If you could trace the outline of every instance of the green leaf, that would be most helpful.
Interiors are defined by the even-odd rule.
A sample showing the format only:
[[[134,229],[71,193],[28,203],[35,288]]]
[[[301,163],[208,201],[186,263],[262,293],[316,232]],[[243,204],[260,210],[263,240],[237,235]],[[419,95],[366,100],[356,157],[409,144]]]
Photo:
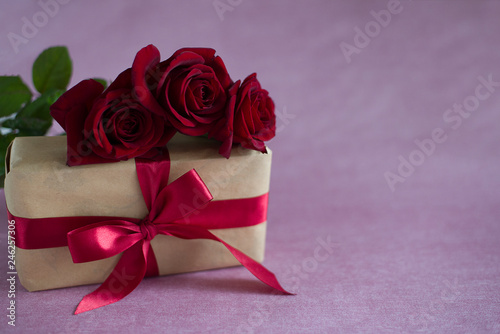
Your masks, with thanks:
[[[43,93],[51,89],[56,89],[65,90],[70,80],[72,72],[72,63],[67,48],[63,46],[59,46],[55,47],[52,47],[45,50],[38,56],[33,65],[33,83],[38,92]]]
[[[100,83],[104,86],[104,90],[105,88],[106,90],[108,83],[105,79],[99,78],[91,78],[94,80]]]
[[[50,105],[51,105],[59,99],[59,97],[65,93],[65,90],[54,89],[50,89],[46,93],[42,94],[46,97],[49,104]]]
[[[52,124],[52,120],[44,120],[39,118],[33,117],[24,116],[22,117],[17,117],[14,119],[10,119],[3,122],[2,126],[6,128],[10,128],[14,130],[13,133],[17,136],[44,136]]]
[[[26,105],[16,116],[16,118],[24,117],[33,118],[37,118],[43,120],[48,120],[52,121],[52,118],[50,114],[50,106],[62,95],[63,91],[61,90],[50,89],[35,100],[29,104]]]
[[[16,119],[23,118],[37,118],[43,120],[50,120],[51,118],[49,106],[50,106],[45,99],[39,98],[29,104],[24,108],[16,115]]]
[[[18,111],[23,105],[31,100],[32,94],[30,90],[23,82],[19,76],[0,76],[0,117],[4,117],[12,114]]]
[[[52,124],[52,120],[43,120],[38,118],[30,117],[16,117],[15,122],[16,120],[16,128],[20,131],[16,134],[19,136],[44,136]]]
[[[16,127],[16,123],[15,119],[8,119],[1,123],[1,127],[13,129],[17,128]]]

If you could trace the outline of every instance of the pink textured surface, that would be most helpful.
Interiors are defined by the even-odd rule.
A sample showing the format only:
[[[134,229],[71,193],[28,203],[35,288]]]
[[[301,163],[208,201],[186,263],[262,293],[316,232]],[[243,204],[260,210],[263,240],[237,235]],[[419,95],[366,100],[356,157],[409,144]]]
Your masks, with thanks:
[[[16,297],[16,329],[7,326],[7,249],[6,224],[2,224],[0,243],[0,267],[3,272],[0,287],[0,331],[39,332],[185,332],[394,333],[500,333],[500,149],[500,86],[479,90],[479,105],[468,117],[446,122],[443,118],[454,103],[473,103],[480,76],[500,82],[499,3],[474,1],[402,2],[402,12],[392,15],[389,23],[379,31],[370,23],[372,39],[347,62],[339,46],[340,42],[354,44],[355,27],[362,29],[375,18],[369,13],[387,8],[387,1],[235,1],[221,21],[211,1],[112,1],[87,3],[73,1],[59,7],[58,12],[15,52],[7,38],[9,32],[21,34],[22,18],[31,19],[42,8],[35,2],[3,2],[0,14],[0,72],[29,78],[32,61],[45,48],[52,45],[67,45],[74,61],[73,85],[87,77],[99,76],[111,79],[131,64],[136,51],[150,43],[156,44],[165,58],[182,46],[209,46],[215,48],[224,60],[233,79],[242,79],[255,70],[264,88],[269,89],[279,112],[294,116],[278,118],[279,134],[269,143],[274,153],[266,258],[265,263],[297,296],[276,296],[242,267],[144,280],[136,291],[119,303],[77,316],[71,315],[80,300],[94,285],[28,294],[18,283]],[[397,173],[400,155],[421,164],[391,191],[383,173]],[[417,154],[415,140],[429,139],[436,128],[443,128],[445,138],[428,157]],[[319,247],[318,238],[332,241],[331,254]]]

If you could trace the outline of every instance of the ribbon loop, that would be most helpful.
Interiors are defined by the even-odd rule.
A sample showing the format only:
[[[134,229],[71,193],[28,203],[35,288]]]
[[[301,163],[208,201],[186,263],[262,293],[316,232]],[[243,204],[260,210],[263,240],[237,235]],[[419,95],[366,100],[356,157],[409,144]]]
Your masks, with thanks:
[[[74,263],[88,262],[102,259],[117,255],[126,250],[142,239],[139,227],[134,219],[126,218],[118,220],[105,220],[101,222],[81,227],[71,231],[67,235],[67,243]]]

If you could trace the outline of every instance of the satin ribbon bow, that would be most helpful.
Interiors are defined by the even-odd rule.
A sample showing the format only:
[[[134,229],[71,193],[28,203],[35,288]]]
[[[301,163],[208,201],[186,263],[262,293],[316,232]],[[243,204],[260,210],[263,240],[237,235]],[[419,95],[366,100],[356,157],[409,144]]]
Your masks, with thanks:
[[[94,291],[84,297],[77,307],[75,314],[81,313],[119,301],[133,291],[145,276],[158,276],[158,267],[150,242],[157,234],[187,239],[208,239],[220,242],[234,255],[236,259],[261,281],[283,293],[291,294],[281,287],[274,274],[256,261],[217,237],[206,228],[186,223],[186,218],[213,199],[208,189],[194,169],[190,171],[171,183],[167,185],[170,166],[170,160],[152,161],[136,159],[136,167],[140,185],[149,214],[143,219],[123,218],[114,218],[78,228],[68,233],[68,245],[74,262],[79,263],[99,260],[123,253],[116,266],[106,280]]]

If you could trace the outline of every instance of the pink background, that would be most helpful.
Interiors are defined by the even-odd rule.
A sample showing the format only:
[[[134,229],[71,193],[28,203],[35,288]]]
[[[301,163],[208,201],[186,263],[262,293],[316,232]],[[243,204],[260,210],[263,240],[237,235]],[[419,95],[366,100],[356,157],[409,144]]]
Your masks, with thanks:
[[[276,296],[242,267],[143,280],[137,290],[119,303],[73,317],[72,312],[82,297],[97,286],[88,286],[32,293],[17,285],[15,330],[7,325],[7,245],[6,224],[2,224],[0,242],[0,310],[0,331],[39,332],[187,332],[360,333],[500,333],[500,130],[500,87],[479,88],[480,101],[474,97],[481,76],[500,83],[500,3],[477,1],[404,1],[384,28],[374,22],[371,12],[386,9],[388,2],[220,0],[234,5],[219,18],[212,1],[67,1],[43,21],[42,7],[35,1],[1,1],[0,8],[0,74],[19,74],[29,82],[32,62],[43,49],[55,45],[67,45],[75,65],[71,86],[88,77],[100,76],[111,79],[131,64],[137,50],[150,43],[156,44],[165,58],[182,46],[206,46],[215,48],[235,81],[255,71],[277,105],[279,133],[269,144],[274,153],[265,266],[275,272],[285,286],[297,292],[296,296]],[[42,25],[16,52],[7,37],[10,32],[22,35],[23,16],[32,23],[34,14]],[[387,172],[398,173],[399,156],[419,164],[391,189],[383,175]],[[370,41],[357,39],[359,48],[347,63],[339,45],[343,42],[354,46],[355,28],[370,29]],[[456,103],[470,103],[475,109],[465,118],[446,112]],[[434,147],[428,156],[418,152],[415,139]],[[443,129],[442,143],[428,143],[435,128]],[[331,240],[331,254],[319,247],[318,238]]]

